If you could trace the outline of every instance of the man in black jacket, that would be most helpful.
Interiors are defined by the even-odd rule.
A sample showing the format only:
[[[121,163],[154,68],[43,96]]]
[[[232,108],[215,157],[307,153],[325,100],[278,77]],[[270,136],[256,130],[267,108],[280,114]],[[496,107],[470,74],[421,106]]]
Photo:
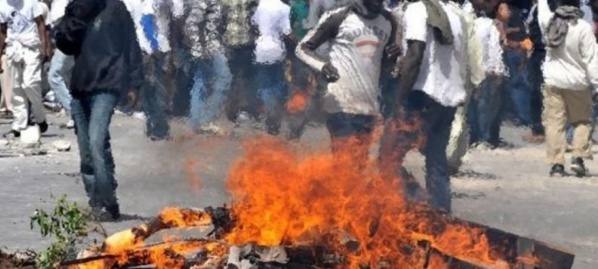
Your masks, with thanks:
[[[57,28],[56,37],[58,48],[67,54],[74,54],[75,62],[71,85],[71,92],[73,99],[71,106],[80,150],[81,164],[81,172],[93,212],[99,214],[104,208],[113,220],[120,218],[120,211],[115,192],[117,185],[114,175],[114,162],[110,146],[109,126],[114,109],[122,96],[128,96],[130,106],[137,100],[137,91],[143,83],[141,51],[135,35],[134,23],[124,4],[117,0],[74,0],[67,8],[65,16]]]

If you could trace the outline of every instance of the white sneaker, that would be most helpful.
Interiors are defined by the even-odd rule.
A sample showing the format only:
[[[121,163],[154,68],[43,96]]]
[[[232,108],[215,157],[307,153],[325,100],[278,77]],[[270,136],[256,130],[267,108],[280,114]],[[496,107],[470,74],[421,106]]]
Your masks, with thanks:
[[[147,119],[145,113],[141,112],[134,112],[133,115],[133,117],[139,119],[143,121],[147,121],[145,120]]]
[[[199,127],[198,129],[201,133],[205,133],[217,135],[224,135],[226,134],[225,130],[221,127],[213,123],[209,123]]]
[[[70,120],[67,122],[66,127],[69,129],[73,129],[75,127],[75,123],[74,120],[70,119],[72,120]]]

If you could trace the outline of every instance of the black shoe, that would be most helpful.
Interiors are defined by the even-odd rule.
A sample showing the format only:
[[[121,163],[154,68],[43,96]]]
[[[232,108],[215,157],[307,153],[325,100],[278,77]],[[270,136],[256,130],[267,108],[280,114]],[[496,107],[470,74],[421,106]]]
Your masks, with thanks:
[[[562,177],[566,176],[565,170],[563,165],[557,164],[558,165],[553,165],[551,171],[550,170],[550,175],[551,177],[555,176]]]
[[[578,177],[583,177],[587,175],[587,170],[585,166],[584,162],[582,158],[578,158],[574,157],[571,162],[571,169],[575,174]]]
[[[46,132],[47,131],[49,126],[48,125],[46,121],[43,122],[38,124],[40,129],[40,133],[42,133],[42,134]]]
[[[121,216],[120,211],[120,209],[118,204],[111,206],[106,207],[107,214],[108,213],[109,213],[113,221],[119,220]]]
[[[2,135],[4,138],[8,139],[15,138],[19,138],[21,135],[22,134],[18,131],[14,130],[11,130],[7,132]]]

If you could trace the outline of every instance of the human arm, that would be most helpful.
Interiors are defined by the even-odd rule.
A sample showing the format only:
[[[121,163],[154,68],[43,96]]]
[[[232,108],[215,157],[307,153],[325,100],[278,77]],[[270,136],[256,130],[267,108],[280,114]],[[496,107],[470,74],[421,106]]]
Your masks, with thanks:
[[[584,27],[581,33],[579,50],[586,67],[586,74],[591,85],[595,91],[595,93],[598,93],[598,45],[595,40],[591,27]]]
[[[340,25],[345,18],[347,10],[343,9],[331,14],[329,17],[321,19],[319,24],[306,35],[296,48],[296,53],[297,57],[309,66],[323,74],[326,79],[330,82],[338,80],[338,70],[328,62],[317,55],[316,50],[324,43],[336,37]]]
[[[120,27],[122,27],[123,34],[126,38],[126,44],[124,54],[128,69],[128,81],[126,82],[127,86],[128,106],[132,107],[136,105],[138,93],[144,82],[143,68],[142,53],[137,39],[135,27],[133,20],[130,14],[127,10],[124,4],[120,3],[116,11],[121,19]]]
[[[410,4],[404,14],[404,37],[407,41],[407,50],[404,57],[400,71],[400,76],[401,78],[399,88],[399,101],[403,103],[405,102],[409,93],[412,89],[419,75],[421,65],[423,61],[424,54],[426,47],[427,36],[429,30],[427,24],[427,12],[425,6],[419,2],[417,3]]]
[[[49,44],[47,31],[46,26],[44,20],[42,16],[35,17],[35,21],[37,28],[40,40],[42,46],[41,49],[41,53],[43,57],[44,61],[49,59],[48,58],[50,57],[51,53]]]

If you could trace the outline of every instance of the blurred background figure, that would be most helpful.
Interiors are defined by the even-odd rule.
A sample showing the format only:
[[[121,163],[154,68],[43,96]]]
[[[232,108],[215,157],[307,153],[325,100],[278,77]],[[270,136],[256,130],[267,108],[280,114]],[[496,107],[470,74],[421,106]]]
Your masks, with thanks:
[[[288,92],[288,86],[285,77],[285,62],[287,49],[285,43],[289,43],[291,31],[290,16],[290,7],[285,0],[260,0],[259,4],[253,17],[252,21],[259,33],[256,43],[255,51],[256,83],[258,87],[258,95],[263,105],[264,118],[267,132],[271,135],[276,135],[279,133],[284,112],[284,106]]]
[[[218,134],[224,134],[223,128],[215,122],[223,113],[231,83],[232,77],[227,61],[223,44],[223,36],[222,29],[225,29],[223,17],[223,6],[221,0],[207,0],[205,1],[189,1],[189,13],[185,26],[185,34],[194,64],[193,85],[191,89],[190,112],[190,118],[191,126],[197,131]]]

